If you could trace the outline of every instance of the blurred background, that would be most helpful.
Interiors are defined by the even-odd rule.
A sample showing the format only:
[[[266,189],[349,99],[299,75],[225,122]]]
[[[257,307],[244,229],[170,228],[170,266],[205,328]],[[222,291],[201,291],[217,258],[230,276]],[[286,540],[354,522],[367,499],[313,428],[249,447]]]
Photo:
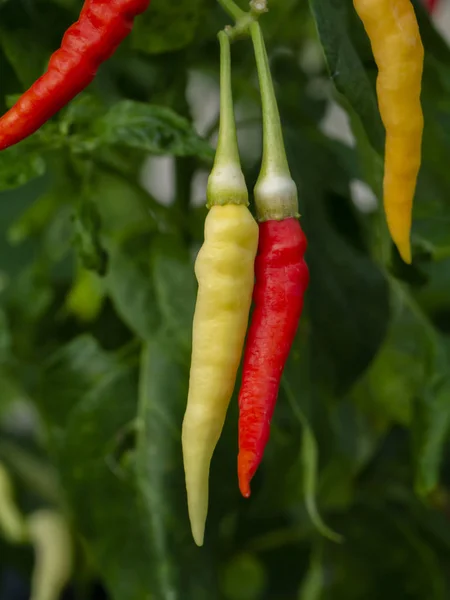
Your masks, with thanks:
[[[381,208],[384,134],[375,97],[376,68],[367,38],[349,0],[269,0],[269,13],[262,17],[293,176],[297,182],[311,278],[301,325],[284,375],[269,443],[248,500],[240,498],[237,482],[237,405],[233,397],[224,432],[212,461],[210,503],[205,545],[201,550],[192,541],[188,522],[179,433],[186,402],[196,284],[192,265],[203,238],[206,183],[217,137],[219,98],[217,32],[230,22],[214,0],[152,0],[151,8],[137,20],[134,32],[102,68],[92,85],[29,140],[0,154],[0,600],[26,600],[36,588],[51,586],[38,600],[379,600],[380,596],[405,600],[447,600],[450,596],[450,455],[448,441],[450,418],[450,1],[439,0],[432,20],[421,2],[414,3],[426,52],[422,98],[425,117],[423,160],[414,207],[413,265],[404,265],[389,240]],[[83,3],[79,0],[0,0],[0,110],[2,114],[42,72],[68,26],[75,21]],[[234,97],[241,155],[250,190],[258,174],[261,150],[260,98],[251,43],[243,39],[232,46]]]

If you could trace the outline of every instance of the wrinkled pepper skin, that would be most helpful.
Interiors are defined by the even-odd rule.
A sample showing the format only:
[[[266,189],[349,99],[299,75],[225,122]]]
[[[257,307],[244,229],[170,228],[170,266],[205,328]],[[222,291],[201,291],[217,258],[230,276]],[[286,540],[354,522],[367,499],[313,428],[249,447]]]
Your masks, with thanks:
[[[379,109],[386,133],[384,187],[384,203],[387,221],[392,238],[405,262],[411,263],[410,233],[413,201],[417,178],[421,162],[421,152],[423,125],[423,116],[420,99],[424,51],[414,10],[410,0],[354,0],[355,9],[363,23],[371,44],[374,57],[378,67],[377,90]]]
[[[84,4],[78,21],[66,31],[59,49],[51,56],[47,71],[22,95],[14,106],[0,118],[0,150],[16,144],[35,132],[56,113],[92,82],[101,64],[109,58],[132,29],[134,18],[145,11],[149,5],[150,0],[86,0]]]
[[[237,372],[242,353],[247,326],[254,282],[254,264],[258,243],[258,226],[246,206],[229,204],[222,206],[212,206],[205,221],[205,240],[196,261],[195,270],[199,286],[193,326],[193,342],[188,401],[182,431],[182,440],[190,521],[195,542],[202,546],[208,506],[208,482],[211,459],[222,430],[226,414],[233,391]]]
[[[270,434],[270,425],[276,402],[282,373],[294,339],[303,307],[304,295],[309,282],[309,271],[304,259],[307,243],[306,238],[296,217],[279,221],[270,220],[259,224],[259,248],[255,263],[256,282],[253,296],[254,308],[244,353],[243,376],[239,397],[239,443],[238,470],[239,486],[243,497],[250,497],[250,482],[260,463]]]

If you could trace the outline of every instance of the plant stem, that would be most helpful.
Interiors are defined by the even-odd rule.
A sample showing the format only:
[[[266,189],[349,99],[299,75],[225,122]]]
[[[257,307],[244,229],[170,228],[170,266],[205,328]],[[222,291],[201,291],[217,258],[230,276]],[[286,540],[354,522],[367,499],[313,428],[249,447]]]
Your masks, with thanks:
[[[246,13],[242,9],[238,7],[234,0],[218,0],[219,4],[221,5],[225,12],[226,12],[236,21],[242,18]]]
[[[218,141],[216,156],[216,162],[219,161],[227,163],[240,163],[232,95],[231,70],[230,43],[228,36],[225,32],[219,32],[218,37],[221,51],[220,56],[220,121]]]
[[[254,191],[254,195],[257,212],[258,221],[279,220],[299,217],[297,187],[291,176],[286,155],[280,117],[266,49],[261,29],[259,23],[254,21],[249,26],[254,48],[261,94],[263,131],[263,153],[261,170]]]
[[[253,44],[257,67],[261,93],[263,128],[264,137],[263,142],[263,151],[262,170],[266,176],[271,173],[278,175],[290,175],[285,149],[280,117],[266,49],[262,32],[259,23],[255,21],[250,26],[250,30]]]
[[[207,194],[208,200],[208,207],[219,204],[248,204],[248,193],[243,174],[241,169],[235,121],[232,94],[231,69],[230,42],[228,35],[222,30],[218,35],[220,46],[220,122],[217,149],[213,168],[209,178]]]

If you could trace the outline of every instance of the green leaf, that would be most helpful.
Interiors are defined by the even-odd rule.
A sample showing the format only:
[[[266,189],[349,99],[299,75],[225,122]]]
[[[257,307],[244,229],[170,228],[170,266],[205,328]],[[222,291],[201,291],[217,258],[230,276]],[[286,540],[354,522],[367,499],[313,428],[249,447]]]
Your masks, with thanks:
[[[306,138],[303,130],[296,128],[287,129],[286,144],[292,167],[292,174],[300,190],[302,223],[308,242],[306,259],[310,272],[310,284],[305,296],[310,315],[313,332],[313,361],[314,375],[321,386],[329,385],[338,392],[343,392],[351,386],[367,367],[382,343],[387,330],[389,315],[389,287],[383,274],[373,261],[336,229],[335,222],[330,219],[333,214],[340,214],[346,207],[346,198],[343,194],[349,195],[348,182],[342,179],[341,169],[336,174],[336,160],[326,144],[316,142],[317,136]],[[361,234],[350,222],[346,234],[353,239]],[[297,159],[308,156],[308,161]],[[328,208],[326,203],[332,206],[333,212]],[[328,177],[321,176],[325,171]],[[337,195],[335,189],[341,189]]]
[[[150,250],[147,237],[143,240],[135,239],[120,245],[114,245],[109,248],[109,269],[106,279],[106,285],[117,312],[134,333],[142,339],[152,339],[160,324],[160,314],[150,270]]]
[[[11,189],[22,186],[29,181],[44,175],[46,168],[45,162],[41,155],[28,149],[23,143],[7,149],[0,152],[0,191]]]
[[[197,286],[194,274],[194,267],[187,249],[180,244],[179,240],[171,236],[161,236],[154,241],[152,252],[152,274],[154,282],[156,297],[161,315],[164,320],[164,325],[187,357],[191,353],[192,323],[195,305]]]
[[[442,380],[435,383],[415,399],[413,417],[413,427],[415,458],[415,488],[420,496],[428,496],[439,484],[442,461],[450,427],[450,379],[446,377]]]
[[[107,268],[107,254],[101,243],[101,219],[99,213],[95,204],[87,198],[83,198],[78,205],[75,217],[75,237],[74,241],[83,266],[87,269],[94,271],[100,275],[105,275]]]
[[[204,550],[195,550],[188,519],[181,444],[181,425],[186,403],[188,383],[188,371],[173,359],[169,340],[162,334],[158,334],[144,348],[141,361],[136,464],[138,486],[143,498],[144,521],[141,526],[151,540],[152,563],[157,567],[152,570],[153,583],[151,588],[155,598],[166,600],[186,599],[199,600],[214,597],[214,582],[211,577],[210,555]]]
[[[392,318],[386,339],[368,371],[353,389],[352,394],[358,404],[376,415],[378,419],[398,422],[406,425],[410,422],[412,405],[415,398],[422,396],[436,369],[439,347],[437,336],[431,325],[410,298],[407,292],[399,284],[393,284],[392,307]]]
[[[117,449],[126,426],[135,417],[137,395],[135,377],[126,369],[119,367],[113,373],[92,385],[87,393],[78,396],[78,403],[71,413],[64,435],[56,446],[61,477],[79,530],[88,543],[93,560],[100,572],[113,600],[149,600],[153,598],[152,583],[154,569],[158,567],[152,563],[142,515],[134,482],[117,459]],[[77,383],[71,379],[67,379],[66,387]],[[53,388],[53,397],[60,397],[60,392]],[[103,363],[103,356],[99,355],[98,360]]]
[[[96,340],[88,335],[77,337],[67,345],[62,347],[45,362],[39,389],[39,404],[52,428],[64,430],[70,412],[87,392],[117,370],[118,364],[114,356],[103,351]]]
[[[169,108],[156,106],[132,101],[125,100],[116,104],[102,117],[93,121],[90,131],[91,137],[83,140],[86,145],[92,149],[102,146],[116,146],[136,149],[158,155],[165,154],[170,154],[178,156],[196,156],[208,161],[213,157],[213,151],[209,144],[197,134],[187,120],[177,114]]]
[[[350,10],[354,14],[351,3],[347,0],[340,2],[333,0],[310,0],[310,5],[327,62],[329,73],[337,89],[346,99],[359,116],[366,130],[373,147],[381,153],[383,148],[384,140],[384,131],[378,109],[374,88],[367,75],[360,57],[352,41],[350,21]],[[356,26],[356,20],[351,25]]]
[[[42,40],[36,36],[30,36],[29,30],[25,29],[15,29],[12,31],[6,27],[0,27],[0,34],[1,46],[8,60],[13,67],[26,90],[36,79],[42,75],[45,70],[48,54],[45,47],[42,44]]]
[[[205,3],[205,0],[173,0],[170,4],[163,0],[153,0],[150,9],[141,17],[137,21],[132,36],[133,47],[139,50],[152,54],[167,52],[183,48],[192,42],[197,32]]]

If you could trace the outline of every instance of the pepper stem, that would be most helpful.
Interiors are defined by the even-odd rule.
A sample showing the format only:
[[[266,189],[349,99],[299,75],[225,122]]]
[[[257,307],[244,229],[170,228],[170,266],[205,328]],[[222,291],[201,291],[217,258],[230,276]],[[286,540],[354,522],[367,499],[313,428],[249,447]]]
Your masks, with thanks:
[[[250,29],[256,61],[261,94],[263,130],[263,151],[261,171],[255,189],[255,199],[259,221],[278,220],[298,216],[298,203],[296,186],[291,176],[286,154],[280,117],[266,49],[262,32],[259,23],[255,21],[250,25]]]
[[[237,21],[245,15],[245,12],[232,0],[218,0],[219,3],[226,12],[236,21]]]
[[[231,77],[230,41],[226,33],[222,31],[218,35],[220,47],[220,121],[218,141],[214,165],[208,180],[207,197],[207,206],[230,204],[241,204],[248,205],[248,193],[240,162],[232,96]]]

